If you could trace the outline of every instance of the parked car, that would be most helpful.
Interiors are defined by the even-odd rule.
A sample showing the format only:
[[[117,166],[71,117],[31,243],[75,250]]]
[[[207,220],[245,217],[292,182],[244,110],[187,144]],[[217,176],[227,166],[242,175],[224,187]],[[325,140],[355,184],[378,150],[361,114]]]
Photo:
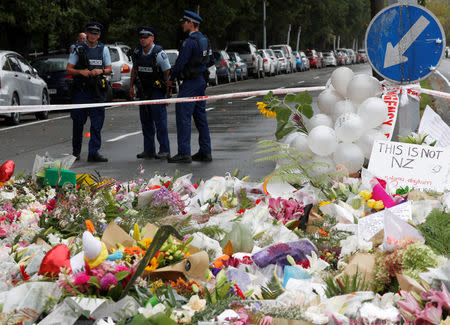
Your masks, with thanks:
[[[38,74],[47,84],[49,97],[52,103],[71,103],[71,87],[73,79],[71,75],[66,75],[66,69],[68,61],[68,54],[56,55],[40,57],[30,63],[37,70]]]
[[[321,68],[324,68],[325,66],[323,55],[323,53],[321,52],[317,52],[318,56],[320,59],[321,64]]]
[[[291,73],[296,71],[296,59],[290,46],[286,44],[280,44],[276,45],[272,45],[268,47],[274,50],[281,50],[284,54],[287,60],[287,69],[288,73]]]
[[[112,72],[110,80],[114,97],[115,96],[123,96],[129,99],[130,80],[131,76],[131,72],[133,65],[131,57],[131,49],[129,46],[119,43],[105,45],[109,48],[111,58]]]
[[[368,60],[366,52],[364,49],[360,49],[359,51],[358,49],[359,58],[359,62],[362,63],[366,63]]]
[[[261,50],[258,50],[259,55],[263,58],[263,63],[264,73],[266,76],[270,76],[275,75],[275,66],[269,54],[264,50],[260,49]]]
[[[284,54],[281,50],[274,50],[274,52],[278,59],[280,66],[280,71],[284,73],[287,73],[287,67],[289,63]]]
[[[353,50],[349,49],[341,48],[337,50],[340,51],[346,54],[347,58],[347,64],[351,64],[356,63],[356,56]]]
[[[357,57],[354,50],[352,49],[347,49],[347,52],[351,59],[352,64],[354,64],[358,63],[357,61]]]
[[[249,74],[251,74],[257,78],[263,77],[263,63],[262,56],[258,55],[257,48],[252,42],[246,41],[235,41],[227,44],[226,51],[231,52],[237,52],[245,63],[247,64]]]
[[[2,50],[0,53],[0,105],[6,106],[9,105],[46,105],[50,103],[48,90],[46,82],[39,76],[37,70],[30,65],[21,55],[15,52]],[[15,125],[20,123],[20,119],[21,113],[11,113],[9,114],[3,114],[9,124]],[[48,119],[48,111],[34,112],[38,119]]]
[[[294,51],[293,52],[294,56],[295,54],[296,60],[296,65],[297,71],[304,71],[304,69],[302,59],[299,53],[300,52]]]
[[[175,49],[166,49],[168,50],[164,50],[167,55],[171,67],[173,67],[174,66],[179,54],[179,51]],[[172,90],[172,93],[175,94],[179,92],[179,82],[177,81],[175,85],[175,89]]]
[[[219,81],[223,81],[228,83],[232,81],[237,81],[237,77],[236,68],[226,51],[222,50],[218,51],[213,51],[213,53],[215,61],[215,65],[217,69],[217,73]]]
[[[333,52],[331,51],[327,52],[323,52],[323,62],[325,66],[336,66],[338,65],[337,60]]]
[[[218,84],[217,70],[214,64],[208,68],[209,72],[209,78],[208,83],[213,86]],[[179,51],[175,49],[167,49],[165,51],[168,57],[171,67],[173,67],[174,66],[179,54]],[[176,88],[173,93],[178,93],[179,89],[179,84],[177,81],[176,86]]]
[[[322,61],[318,54],[316,50],[307,50],[305,51],[304,51],[309,60],[310,66],[311,67],[317,68],[321,68],[322,66]]]
[[[247,65],[242,59],[237,52],[228,52],[230,58],[234,64],[235,66],[237,75],[239,79],[243,80],[248,78],[248,70]]]
[[[342,58],[343,64],[344,65],[346,65],[351,64],[351,60],[346,51],[339,51],[340,54]]]
[[[273,63],[275,67],[275,72],[277,75],[281,73],[281,71],[279,61],[274,52],[272,49],[266,49],[265,51],[267,52],[272,60]]]
[[[310,65],[309,60],[305,53],[302,51],[300,51],[299,54],[302,60],[302,64],[304,68],[304,70],[310,70]]]

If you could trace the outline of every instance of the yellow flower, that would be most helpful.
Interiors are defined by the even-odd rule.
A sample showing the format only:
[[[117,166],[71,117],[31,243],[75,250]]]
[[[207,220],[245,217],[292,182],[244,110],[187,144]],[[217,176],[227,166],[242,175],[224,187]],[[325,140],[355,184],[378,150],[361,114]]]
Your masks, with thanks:
[[[141,240],[140,243],[147,249],[149,248],[152,242],[152,239],[150,238],[145,238]]]
[[[269,118],[275,118],[276,116],[276,112],[269,109],[267,109],[267,107],[268,105],[262,102],[257,102],[258,108],[263,116],[265,116]]]
[[[319,201],[318,204],[319,207],[321,207],[331,203],[332,202],[326,201]]]
[[[376,210],[380,210],[384,209],[384,204],[382,200],[378,200],[380,201],[376,201],[373,207]]]
[[[140,239],[140,232],[139,227],[137,223],[135,223],[134,226],[133,238],[137,241],[141,240]]]
[[[371,199],[372,195],[373,194],[369,191],[366,190],[362,191],[359,193],[359,196],[363,198],[363,199],[367,201],[367,200]]]
[[[153,257],[150,262],[150,265],[145,268],[145,270],[151,272],[157,269],[158,265],[159,266],[156,258],[154,257]]]
[[[373,199],[369,199],[367,202],[367,207],[370,208],[374,208],[376,201]]]

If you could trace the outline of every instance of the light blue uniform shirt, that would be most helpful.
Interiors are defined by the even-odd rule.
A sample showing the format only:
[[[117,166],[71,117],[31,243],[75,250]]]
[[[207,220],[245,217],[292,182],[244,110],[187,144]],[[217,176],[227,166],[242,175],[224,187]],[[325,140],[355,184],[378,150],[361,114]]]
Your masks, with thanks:
[[[171,67],[168,57],[164,50],[161,50],[158,54],[156,58],[157,66],[158,64],[162,71],[166,71],[170,69]],[[150,50],[147,54],[144,52],[144,48],[142,51],[142,55],[146,56],[151,54],[153,49],[155,46],[155,44],[153,44]]]
[[[104,66],[110,66],[111,64],[111,59],[109,50],[107,46],[104,46],[103,53],[103,60]],[[70,54],[68,62],[73,65],[76,65],[78,61],[78,56],[75,51],[74,51],[70,53]],[[96,48],[98,45],[97,43]]]

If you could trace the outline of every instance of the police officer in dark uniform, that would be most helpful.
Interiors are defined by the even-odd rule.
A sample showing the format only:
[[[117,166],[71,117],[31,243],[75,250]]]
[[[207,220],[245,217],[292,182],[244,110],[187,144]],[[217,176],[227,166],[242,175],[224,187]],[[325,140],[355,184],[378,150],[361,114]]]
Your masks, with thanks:
[[[174,67],[172,69],[168,83],[168,87],[173,87],[176,79],[182,80],[178,97],[183,97],[204,96],[209,73],[208,67],[214,64],[214,58],[208,40],[199,30],[199,25],[203,19],[197,14],[191,11],[185,10],[184,15],[182,19],[184,32],[189,32],[189,36],[183,43]],[[179,103],[176,104],[176,115],[178,154],[168,159],[168,163],[191,163],[192,160],[205,162],[212,161],[210,136],[206,112],[206,105],[205,101],[195,101],[197,102]],[[191,157],[191,150],[190,146],[191,134],[191,117],[193,117],[196,127],[199,133],[199,142],[200,150]]]
[[[170,69],[170,63],[167,54],[163,51],[162,47],[154,43],[155,31],[152,27],[141,26],[137,29],[140,43],[133,52],[133,65],[130,82],[130,98],[136,97],[134,86],[135,84],[138,91],[138,97],[141,99],[162,99],[166,98],[166,83],[169,77]],[[144,141],[144,152],[137,154],[137,158],[152,159],[152,158],[163,159],[169,158],[170,154],[170,148],[167,124],[167,113],[165,104],[159,104],[155,105],[140,105],[140,119],[142,126]],[[155,128],[157,138],[161,149],[156,154],[155,145]]]
[[[104,102],[107,85],[107,81],[104,76],[111,74],[111,61],[109,49],[98,41],[103,27],[99,22],[91,22],[86,25],[86,34],[87,38],[85,43],[79,43],[74,52],[70,54],[66,70],[67,74],[73,76],[72,103],[76,104],[95,103],[99,103]],[[79,161],[82,144],[83,128],[89,115],[91,123],[88,162],[106,162],[109,160],[98,153],[101,146],[101,131],[105,117],[105,111],[104,107],[98,107],[94,108],[84,108],[72,110],[71,115],[73,122],[73,136],[72,140],[73,154]]]

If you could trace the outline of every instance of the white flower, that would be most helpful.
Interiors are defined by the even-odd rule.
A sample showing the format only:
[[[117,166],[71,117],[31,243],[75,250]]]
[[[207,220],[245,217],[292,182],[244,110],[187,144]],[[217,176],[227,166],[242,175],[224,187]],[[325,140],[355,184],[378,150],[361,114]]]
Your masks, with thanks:
[[[107,319],[104,318],[99,320],[94,324],[97,325],[113,325],[117,323],[110,317],[105,318]]]
[[[61,238],[59,234],[55,234],[51,233],[47,235],[47,239],[51,246],[55,246],[61,243]]]
[[[23,209],[21,212],[20,219],[23,224],[29,224],[37,220],[38,216],[36,212],[35,214],[33,211]]]
[[[9,201],[15,198],[16,196],[17,195],[15,190],[14,190],[10,192],[8,191],[0,191],[0,201]]]
[[[165,307],[163,304],[159,303],[153,307],[151,304],[152,303],[148,303],[146,307],[142,307],[138,308],[138,312],[144,316],[146,318],[148,318],[158,313],[163,312],[165,311]]]
[[[320,258],[319,259],[317,255],[313,250],[311,256],[306,256],[309,261],[310,265],[310,267],[304,270],[307,272],[312,275],[316,275],[320,274],[323,270],[327,268],[329,265],[327,262]]]
[[[206,305],[206,300],[204,299],[200,299],[198,295],[195,295],[191,297],[187,305],[182,306],[182,308],[186,310],[197,311],[201,311],[205,309]]]
[[[186,324],[191,323],[192,315],[193,317],[193,313],[192,311],[184,310],[173,310],[170,317],[172,317],[170,318],[178,323],[181,323]]]
[[[372,242],[368,242],[362,239],[359,239],[357,235],[352,235],[343,240],[341,240],[340,244],[342,248],[341,253],[341,257],[349,256],[355,252],[359,250],[360,251],[369,252],[372,248]]]

